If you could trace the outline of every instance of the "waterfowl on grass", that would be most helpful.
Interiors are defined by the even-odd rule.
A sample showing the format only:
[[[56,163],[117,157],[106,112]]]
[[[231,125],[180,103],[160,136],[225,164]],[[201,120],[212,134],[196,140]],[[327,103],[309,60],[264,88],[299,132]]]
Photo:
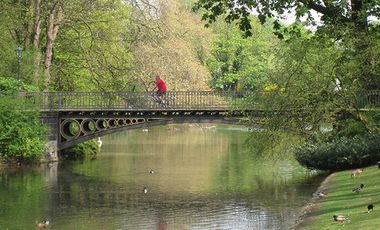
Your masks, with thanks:
[[[144,194],[147,194],[148,190],[145,186],[143,190]]]
[[[316,195],[315,196],[319,197],[317,198],[322,198],[326,197],[326,194],[322,192],[318,192],[314,194]]]
[[[364,186],[364,184],[360,184],[360,187],[352,189],[352,192],[355,193],[359,193],[363,190]]]
[[[39,228],[45,228],[49,226],[50,222],[47,220],[45,220],[45,221],[37,223],[36,222],[36,227]]]
[[[372,212],[374,207],[374,206],[375,205],[371,204],[367,206],[368,212],[369,214],[371,210]]]
[[[150,174],[154,174],[155,173],[153,169],[151,169],[150,172]]]
[[[341,215],[334,215],[333,217],[334,221],[342,222],[346,220],[347,218],[345,216]]]
[[[358,176],[360,176],[363,171],[363,169],[357,169],[352,171],[351,172],[351,178]]]

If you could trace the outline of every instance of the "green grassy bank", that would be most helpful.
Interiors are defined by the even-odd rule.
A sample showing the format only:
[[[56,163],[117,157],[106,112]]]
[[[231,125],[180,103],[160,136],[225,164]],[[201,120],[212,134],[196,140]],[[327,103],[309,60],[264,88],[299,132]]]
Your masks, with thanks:
[[[310,212],[306,216],[302,223],[296,229],[313,229],[317,230],[326,229],[361,229],[365,230],[380,229],[380,170],[377,166],[373,166],[364,169],[363,173],[359,176],[351,178],[351,171],[344,171],[335,173],[329,176],[321,186],[321,190],[325,192],[326,196],[322,198],[316,198],[315,203],[310,206]],[[349,219],[341,223],[333,220],[333,215],[343,215]],[[353,193],[352,189],[359,187],[362,182],[365,186],[361,193]],[[368,204],[374,204],[374,210],[368,214],[367,209]]]

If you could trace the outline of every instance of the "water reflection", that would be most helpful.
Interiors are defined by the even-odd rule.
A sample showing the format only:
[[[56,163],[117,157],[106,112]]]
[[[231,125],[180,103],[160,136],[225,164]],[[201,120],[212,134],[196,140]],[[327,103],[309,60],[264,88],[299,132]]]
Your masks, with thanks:
[[[0,185],[1,204],[5,205],[7,209],[0,209],[0,226],[11,229],[30,229],[36,219],[49,218],[52,229],[289,229],[300,214],[300,209],[312,195],[321,178],[316,177],[307,177],[304,170],[289,159],[275,162],[259,160],[244,147],[244,141],[249,132],[238,127],[202,125],[158,126],[147,131],[133,130],[104,137],[101,155],[96,160],[60,165],[56,169],[22,172],[20,176],[3,172]],[[142,192],[144,187],[148,189],[147,193]],[[156,173],[150,174],[151,168]],[[17,212],[20,208],[25,212]]]

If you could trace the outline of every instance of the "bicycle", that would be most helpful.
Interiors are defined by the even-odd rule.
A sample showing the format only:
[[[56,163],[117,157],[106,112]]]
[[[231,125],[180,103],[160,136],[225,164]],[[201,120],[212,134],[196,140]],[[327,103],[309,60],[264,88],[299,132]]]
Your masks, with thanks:
[[[153,91],[152,93],[151,91],[151,97],[152,97],[154,102],[159,105],[165,107],[169,106],[173,106],[174,105],[174,101],[172,97],[165,93],[166,94],[161,94],[160,96],[157,92]]]
[[[152,81],[148,83],[148,90],[150,93],[150,95],[153,99],[154,103],[159,105],[160,106],[165,107],[174,105],[174,101],[173,98],[166,93],[161,93],[161,94],[156,91],[156,86],[155,81]]]

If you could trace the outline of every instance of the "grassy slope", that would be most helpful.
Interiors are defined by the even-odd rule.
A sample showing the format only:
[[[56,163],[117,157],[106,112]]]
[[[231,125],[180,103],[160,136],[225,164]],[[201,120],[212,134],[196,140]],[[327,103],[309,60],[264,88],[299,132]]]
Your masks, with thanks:
[[[350,173],[352,171],[346,171],[335,173],[331,175],[328,194],[325,198],[319,198],[317,202],[318,208],[312,211],[306,221],[306,225],[302,226],[302,229],[313,229],[317,230],[324,229],[368,229],[380,229],[380,169],[376,166],[371,166],[373,167],[366,168],[360,176],[355,178],[351,178]],[[345,215],[349,220],[342,223],[335,222],[333,219],[333,215]],[[352,193],[352,189],[358,187],[362,182],[365,186],[363,192],[356,194]],[[372,204],[375,206],[373,212],[367,214],[367,208],[368,204]]]

